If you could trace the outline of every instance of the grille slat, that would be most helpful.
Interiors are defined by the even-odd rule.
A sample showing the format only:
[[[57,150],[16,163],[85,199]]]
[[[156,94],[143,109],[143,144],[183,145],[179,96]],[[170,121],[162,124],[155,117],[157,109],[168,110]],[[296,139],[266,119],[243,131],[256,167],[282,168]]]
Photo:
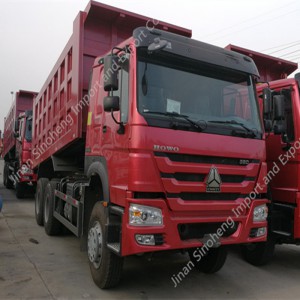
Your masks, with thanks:
[[[251,163],[256,163],[257,165],[261,161],[254,159],[233,158],[223,157],[205,156],[186,154],[171,153],[163,152],[154,152],[155,157],[166,157],[170,159],[171,161],[176,162],[180,162],[208,164],[212,164],[233,165],[239,165],[246,166]]]
[[[176,194],[167,193],[167,198],[181,198],[182,200],[191,201],[201,201],[205,200],[207,201],[216,200],[233,201],[238,199],[239,198],[246,198],[247,195],[242,194],[238,193],[196,193],[185,192]]]
[[[204,181],[208,174],[203,174],[183,173],[176,173],[172,174],[166,173],[161,173],[161,177],[164,178],[168,178],[172,179],[173,178],[179,181],[201,182],[205,182]],[[244,181],[255,181],[255,177],[249,177],[242,175],[228,175],[220,174],[221,179],[223,183],[241,183]]]

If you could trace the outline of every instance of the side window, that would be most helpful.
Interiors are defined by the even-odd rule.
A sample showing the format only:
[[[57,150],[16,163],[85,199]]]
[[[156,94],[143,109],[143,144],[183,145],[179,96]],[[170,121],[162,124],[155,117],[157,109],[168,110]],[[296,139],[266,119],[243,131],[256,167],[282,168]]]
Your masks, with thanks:
[[[284,89],[280,92],[285,96],[285,111],[286,129],[286,133],[288,141],[291,142],[295,140],[294,129],[293,111],[292,108],[292,99],[291,90],[289,89]]]
[[[129,92],[129,72],[128,67],[129,69],[129,66],[128,62],[127,64],[123,66],[120,70],[118,75],[119,77],[119,88],[118,90],[113,92],[114,97],[115,96],[119,96],[120,100],[120,112],[121,118],[120,116],[120,121],[127,124],[128,120]]]
[[[126,123],[128,122],[128,118],[129,100],[129,74],[127,69],[125,67],[121,72],[121,80],[119,84],[120,85],[121,95],[120,101],[121,117],[121,122]]]
[[[23,120],[22,118],[19,122],[19,137],[20,139],[23,135]]]

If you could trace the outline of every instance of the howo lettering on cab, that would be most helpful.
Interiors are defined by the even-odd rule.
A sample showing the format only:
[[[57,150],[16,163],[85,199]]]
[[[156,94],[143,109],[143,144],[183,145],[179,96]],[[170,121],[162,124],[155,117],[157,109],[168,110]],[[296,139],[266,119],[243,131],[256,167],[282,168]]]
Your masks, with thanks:
[[[273,255],[276,244],[299,244],[300,240],[300,183],[299,174],[300,134],[299,130],[300,116],[300,98],[299,94],[300,80],[299,73],[292,78],[287,78],[288,75],[295,71],[298,67],[297,63],[288,61],[232,45],[228,45],[228,49],[250,56],[255,61],[261,75],[260,81],[267,83],[257,85],[257,92],[262,100],[261,111],[263,115],[265,126],[268,132],[266,140],[268,171],[265,181],[270,185],[269,196],[271,203],[269,208],[268,231],[269,232],[267,242],[263,243],[249,245],[243,249],[244,256],[249,263],[256,265],[263,265],[270,261]]]
[[[254,79],[258,74],[255,64],[247,57],[190,39],[191,31],[169,24],[158,22],[150,28],[149,20],[145,17],[91,1],[84,12],[80,12],[74,23],[73,34],[34,102],[33,141],[34,153],[40,153],[32,159],[38,176],[35,206],[37,224],[44,225],[47,235],[60,234],[63,225],[81,239],[83,248],[87,250],[93,280],[101,289],[115,286],[120,281],[124,257],[135,254],[178,249],[188,251],[193,262],[197,268],[209,273],[219,270],[226,260],[226,244],[262,242],[266,240],[266,188],[262,179],[266,175],[265,144],[255,91]],[[220,232],[221,236],[217,243],[199,261],[197,250],[201,250],[210,235]],[[261,188],[259,194],[252,201],[247,196],[258,184]],[[57,130],[67,117],[73,120],[64,130]],[[52,144],[48,138],[53,133],[59,134]],[[232,221],[232,226],[225,226],[227,220]],[[233,213],[239,208],[240,214]],[[43,146],[43,151],[37,151]]]

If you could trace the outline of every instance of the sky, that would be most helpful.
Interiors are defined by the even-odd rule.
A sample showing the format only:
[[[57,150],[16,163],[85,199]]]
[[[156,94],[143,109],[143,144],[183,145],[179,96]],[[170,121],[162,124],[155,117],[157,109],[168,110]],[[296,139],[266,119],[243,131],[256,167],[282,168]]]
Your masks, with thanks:
[[[100,2],[180,26],[192,30],[194,39],[222,47],[232,44],[286,59],[300,63],[300,38],[298,33],[300,26],[300,0],[253,0],[249,1],[241,0],[153,0],[149,1],[141,0],[101,0]],[[64,47],[72,33],[73,21],[80,10],[84,10],[89,0],[0,0],[0,105],[0,131],[4,126],[4,118],[8,113],[15,92],[21,89],[39,92]]]

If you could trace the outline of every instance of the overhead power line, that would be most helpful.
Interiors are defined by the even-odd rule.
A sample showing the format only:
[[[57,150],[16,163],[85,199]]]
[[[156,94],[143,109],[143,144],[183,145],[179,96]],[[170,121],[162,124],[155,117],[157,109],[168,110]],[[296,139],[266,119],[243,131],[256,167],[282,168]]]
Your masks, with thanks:
[[[235,28],[236,28],[236,26],[246,23],[248,23],[253,20],[255,20],[259,18],[267,16],[266,15],[266,13],[262,13],[258,15],[255,15],[257,16],[245,20],[234,24],[234,25],[229,26],[217,31],[216,32],[201,36],[201,38],[203,38],[215,35],[220,33],[224,31],[228,31],[228,29]],[[272,9],[268,11],[268,14],[270,14],[270,13],[287,7],[299,1],[293,1],[288,3],[283,6],[282,6],[275,8]]]
[[[300,42],[294,44],[280,49],[269,53],[267,54],[272,54],[283,51],[284,50],[295,47],[295,46],[300,45]]]
[[[293,44],[300,42],[300,40],[296,41],[283,44],[269,48],[261,50],[259,51],[264,52],[275,49],[282,47],[283,47]]]
[[[273,17],[268,19],[266,19],[258,23],[251,25],[247,27],[245,27],[239,30],[235,31],[232,32],[219,37],[211,40],[209,40],[209,42],[213,42],[217,40],[219,40],[227,36],[229,36],[236,33],[249,29],[262,24],[266,22],[273,21],[275,19],[281,18],[281,17],[298,12],[300,9],[295,9],[297,10],[290,11],[284,14],[278,15],[277,17]]]

